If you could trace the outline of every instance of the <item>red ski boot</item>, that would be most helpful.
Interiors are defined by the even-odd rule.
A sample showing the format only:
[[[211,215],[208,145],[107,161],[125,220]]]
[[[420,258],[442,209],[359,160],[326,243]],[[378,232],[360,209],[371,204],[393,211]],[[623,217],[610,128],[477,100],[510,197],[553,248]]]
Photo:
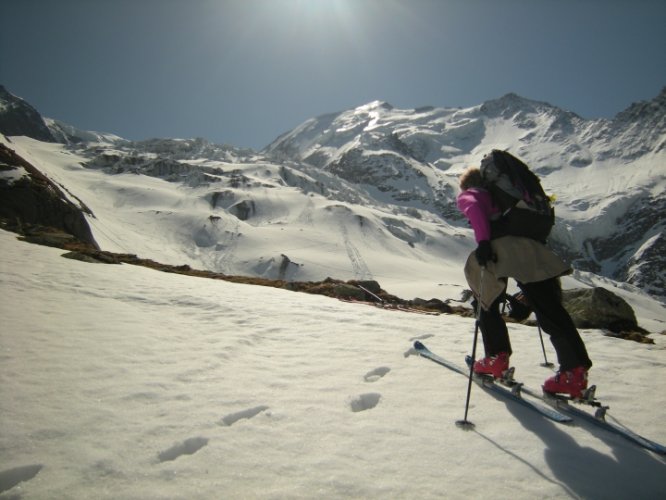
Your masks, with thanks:
[[[502,378],[505,371],[509,369],[509,354],[504,351],[493,356],[488,356],[475,362],[474,365],[473,370],[475,374],[484,375],[491,375],[495,378]]]
[[[559,371],[552,377],[546,380],[543,386],[544,392],[555,394],[565,394],[575,399],[582,398],[584,392],[587,388],[588,379],[587,376],[587,369],[581,366],[568,371]]]

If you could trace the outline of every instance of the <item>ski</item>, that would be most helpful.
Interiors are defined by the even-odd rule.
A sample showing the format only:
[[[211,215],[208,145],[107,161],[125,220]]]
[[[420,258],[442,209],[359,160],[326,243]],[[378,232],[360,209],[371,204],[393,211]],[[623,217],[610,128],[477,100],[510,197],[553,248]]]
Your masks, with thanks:
[[[520,390],[521,384],[514,382],[514,387],[510,389],[501,386],[493,382],[492,378],[488,377],[473,377],[474,381],[483,388],[488,391],[520,404],[535,411],[548,418],[559,423],[567,423],[573,420],[570,416],[564,414],[552,407],[541,403],[522,398],[520,394]],[[416,341],[413,347],[419,355],[464,376],[469,376],[469,371],[437,355],[431,351],[420,341]]]
[[[584,394],[583,398],[577,399],[542,392],[540,393],[513,381],[511,372],[509,379],[499,381],[515,388],[513,390],[541,400],[557,410],[573,417],[577,417],[594,425],[621,436],[646,449],[661,455],[666,455],[666,447],[648,439],[623,426],[610,422],[605,419],[608,407],[596,399],[596,386],[591,386]],[[594,415],[570,404],[571,402],[596,408]],[[472,362],[471,356],[466,356],[466,362],[469,368]]]
[[[642,436],[627,427],[606,420],[606,413],[609,408],[595,399],[595,386],[591,387],[588,396],[583,400],[572,400],[563,396],[544,393],[535,391],[512,379],[512,373],[506,378],[497,383],[493,381],[492,377],[473,377],[474,381],[485,389],[528,407],[555,421],[563,423],[571,422],[576,418],[580,419],[620,436],[645,449],[660,455],[666,455],[666,446],[660,444]],[[469,367],[472,361],[470,356],[466,357],[467,370],[439,356],[431,351],[420,341],[414,342],[414,348],[419,355],[462,375],[469,376]],[[590,413],[571,404],[571,402],[579,404],[585,404],[597,409],[594,414]],[[528,399],[523,398],[522,393],[544,403],[543,405]],[[502,387],[499,383],[505,384],[508,388]]]
[[[587,404],[597,408],[594,414],[588,412],[572,405],[569,401],[578,402],[562,396],[545,393],[540,394],[528,388],[523,388],[523,392],[533,397],[539,398],[547,404],[556,409],[574,417],[579,418],[587,422],[617,435],[621,436],[639,446],[660,455],[666,455],[666,446],[660,444],[642,436],[630,429],[626,427],[606,420],[606,412],[609,407],[603,405],[596,400],[588,401],[583,400],[578,404]]]

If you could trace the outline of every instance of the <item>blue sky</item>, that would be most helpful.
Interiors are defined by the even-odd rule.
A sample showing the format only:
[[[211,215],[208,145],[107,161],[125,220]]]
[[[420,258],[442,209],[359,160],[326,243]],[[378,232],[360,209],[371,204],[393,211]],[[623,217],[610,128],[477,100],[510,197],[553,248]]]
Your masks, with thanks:
[[[422,106],[467,107],[513,92],[527,98],[547,102],[589,118],[614,116],[634,102],[653,99],[666,84],[666,0],[0,0],[3,21],[0,33],[0,84],[32,104],[44,115],[87,130],[111,132],[132,140],[156,137],[203,137],[215,142],[259,149],[312,116],[353,108],[379,98],[403,109]]]

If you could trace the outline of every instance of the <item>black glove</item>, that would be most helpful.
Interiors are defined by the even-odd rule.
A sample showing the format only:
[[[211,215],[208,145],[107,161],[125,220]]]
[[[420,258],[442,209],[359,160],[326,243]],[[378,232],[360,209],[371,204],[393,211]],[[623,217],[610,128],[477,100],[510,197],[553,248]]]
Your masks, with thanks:
[[[484,240],[479,242],[478,246],[475,252],[475,256],[480,266],[485,267],[489,261],[497,262],[497,258],[493,251],[489,240]]]

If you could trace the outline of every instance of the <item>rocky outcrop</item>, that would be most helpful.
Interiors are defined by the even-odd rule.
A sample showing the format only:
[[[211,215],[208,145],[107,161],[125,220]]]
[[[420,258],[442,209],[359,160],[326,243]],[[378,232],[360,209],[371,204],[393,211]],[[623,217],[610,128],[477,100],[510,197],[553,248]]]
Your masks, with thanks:
[[[0,132],[8,136],[27,136],[41,141],[50,142],[55,142],[54,138],[39,112],[25,101],[9,93],[4,87],[0,85]]]
[[[634,312],[630,305],[620,297],[606,289],[601,287],[586,289],[563,290],[563,303],[578,328],[604,328],[613,331],[630,330],[638,328],[636,317]]]
[[[594,328],[604,330],[607,335],[633,340],[644,343],[654,342],[645,335],[649,333],[638,325],[635,314],[631,306],[622,298],[602,287],[594,287],[596,288],[564,290],[562,299],[564,305],[578,328]]]
[[[50,241],[53,234],[57,242],[70,236],[79,241],[98,248],[83,212],[92,213],[86,208],[81,208],[68,199],[61,189],[45,176],[36,168],[9,148],[0,143],[0,218],[3,228],[22,234],[29,233],[38,238],[46,238],[42,243]]]

